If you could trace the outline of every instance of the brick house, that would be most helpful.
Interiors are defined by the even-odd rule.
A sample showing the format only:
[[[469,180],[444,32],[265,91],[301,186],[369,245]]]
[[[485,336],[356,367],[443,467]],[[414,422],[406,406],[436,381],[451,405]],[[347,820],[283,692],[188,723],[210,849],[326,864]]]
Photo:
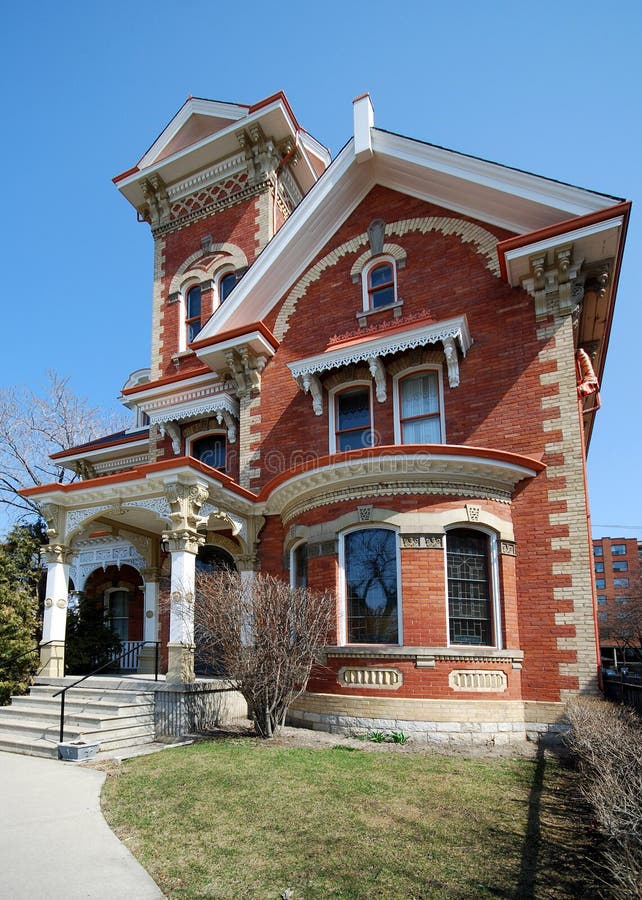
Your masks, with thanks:
[[[131,430],[55,455],[81,477],[72,484],[31,488],[49,525],[48,574],[42,660],[49,675],[62,674],[68,586],[98,598],[123,640],[161,640],[168,681],[187,682],[194,678],[193,633],[186,605],[198,565],[227,563],[246,573],[264,571],[336,593],[336,620],[331,643],[291,718],[323,728],[393,724],[438,738],[519,737],[557,724],[567,696],[597,687],[598,650],[584,458],[596,410],[629,212],[628,202],[379,130],[367,94],[354,100],[354,135],[335,159],[299,125],[283,93],[250,106],[189,99],[135,167],[113,180],[155,238],[150,365],[131,375],[121,393],[137,420]],[[158,606],[162,574],[170,580],[171,611]],[[134,665],[143,672],[150,663],[144,650]]]

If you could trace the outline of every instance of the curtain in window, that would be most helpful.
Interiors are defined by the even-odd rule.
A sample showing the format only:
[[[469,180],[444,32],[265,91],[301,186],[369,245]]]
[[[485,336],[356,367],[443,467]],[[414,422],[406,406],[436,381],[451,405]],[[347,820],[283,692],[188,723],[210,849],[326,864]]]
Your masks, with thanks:
[[[439,403],[438,380],[437,374],[428,372],[406,378],[401,383],[401,400],[402,438],[403,443],[439,443],[441,440],[439,414]]]

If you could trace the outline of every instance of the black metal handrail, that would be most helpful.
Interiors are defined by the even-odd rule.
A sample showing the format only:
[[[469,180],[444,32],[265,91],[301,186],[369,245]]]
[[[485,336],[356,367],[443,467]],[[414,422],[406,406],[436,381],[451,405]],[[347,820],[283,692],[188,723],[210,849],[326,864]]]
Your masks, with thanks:
[[[51,640],[24,651],[16,656],[4,661],[0,659],[0,670],[7,668],[23,657],[35,652],[39,652],[41,648],[57,642],[52,640]]]
[[[156,641],[142,641],[137,643],[135,648],[131,648],[123,653],[118,657],[110,660],[70,685],[66,686],[59,691],[53,694],[52,699],[61,695],[59,739],[60,744],[64,741],[64,716],[66,692],[70,690],[90,677],[115,664],[128,655],[134,650],[140,650],[143,646],[150,645],[154,645],[155,649],[154,681],[158,681],[159,658],[160,642]]]

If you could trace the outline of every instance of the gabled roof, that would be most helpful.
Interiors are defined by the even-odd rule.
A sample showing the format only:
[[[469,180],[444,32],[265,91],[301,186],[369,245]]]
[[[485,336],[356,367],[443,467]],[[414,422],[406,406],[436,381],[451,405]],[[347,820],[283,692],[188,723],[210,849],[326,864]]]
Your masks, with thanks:
[[[264,319],[289,288],[308,267],[333,234],[375,185],[382,185],[522,236],[546,228],[561,226],[558,238],[562,242],[564,230],[578,229],[581,217],[597,215],[609,222],[601,236],[610,241],[615,257],[622,244],[624,229],[619,205],[611,223],[608,210],[619,203],[617,198],[573,186],[377,129],[368,94],[354,101],[355,130],[353,136],[243,277],[226,303],[212,316],[199,335],[199,342]]]
[[[279,92],[251,106],[190,97],[134,167],[116,176],[113,180],[124,195],[138,209],[144,200],[141,182],[153,175],[159,175],[165,185],[175,184],[195,172],[238,154],[241,150],[237,136],[240,129],[250,129],[257,124],[269,138],[278,143],[289,139],[299,150],[300,160],[295,173],[303,192],[307,192],[330,162],[330,152],[300,127],[284,93]]]

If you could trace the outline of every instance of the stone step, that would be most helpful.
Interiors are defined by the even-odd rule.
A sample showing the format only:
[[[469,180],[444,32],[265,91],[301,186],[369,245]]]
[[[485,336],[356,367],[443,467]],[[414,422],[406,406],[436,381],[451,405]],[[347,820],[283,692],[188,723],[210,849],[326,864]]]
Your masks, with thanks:
[[[94,719],[78,722],[66,719],[64,725],[64,740],[84,739],[88,741],[98,740],[101,744],[126,737],[136,738],[150,734],[154,737],[155,731],[153,717],[151,716],[142,721],[129,721],[125,719],[112,719],[104,722]],[[27,740],[34,739],[59,740],[59,721],[40,718],[30,719],[22,717],[1,717],[0,722],[0,731],[6,734],[12,734]]]
[[[65,695],[65,704],[69,701],[78,702],[97,702],[118,705],[147,703],[153,701],[154,691],[109,689],[86,687],[84,685],[67,691]],[[53,685],[35,685],[31,687],[29,696],[36,698],[53,698],[54,702],[60,703],[60,695],[55,696],[62,687]]]
[[[66,696],[65,705],[65,715],[84,713],[99,716],[126,716],[143,714],[144,710],[154,710],[154,703],[151,698],[146,702],[141,702],[120,704],[105,702],[100,699],[92,698],[74,698],[71,694]],[[60,698],[32,694],[13,698],[10,706],[5,708],[28,712],[48,714],[60,711]],[[0,713],[4,710],[0,709]]]
[[[39,739],[26,739],[11,733],[0,731],[0,751],[47,758],[58,759],[58,744],[57,739],[55,742]]]
[[[91,676],[82,681],[75,690],[80,690],[86,688],[108,691],[130,691],[135,693],[142,691],[152,691],[163,688],[166,683],[164,679],[156,681],[152,678],[140,677],[124,677],[117,675],[113,676]],[[44,676],[36,676],[34,680],[34,686],[50,686],[57,690],[74,684],[79,681],[79,676],[66,676],[62,677]]]
[[[91,711],[76,711],[65,708],[65,725],[104,730],[116,727],[121,728],[133,725],[154,723],[154,710],[152,705],[146,707],[138,706],[128,707],[128,711],[114,714]],[[0,729],[17,726],[24,721],[38,722],[56,725],[60,719],[59,708],[52,708],[44,709],[40,707],[33,708],[26,705],[18,707],[13,706],[0,708]]]

